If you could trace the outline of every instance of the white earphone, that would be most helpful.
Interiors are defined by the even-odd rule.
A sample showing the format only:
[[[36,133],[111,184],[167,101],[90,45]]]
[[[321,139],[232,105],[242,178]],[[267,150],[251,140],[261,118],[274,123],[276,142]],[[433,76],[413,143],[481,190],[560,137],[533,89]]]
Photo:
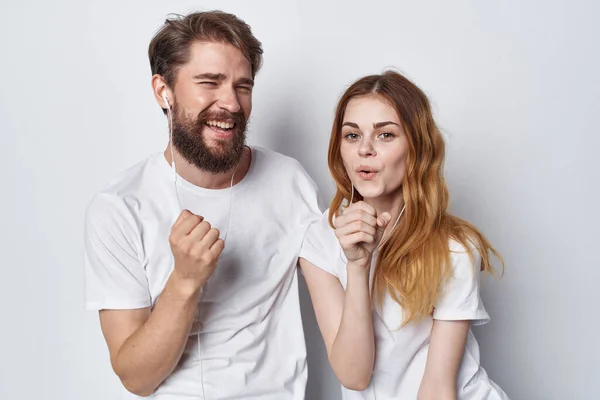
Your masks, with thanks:
[[[167,112],[169,121],[169,144],[171,156],[171,166],[173,171],[174,179],[175,190],[177,195],[177,200],[179,205],[179,209],[182,210],[181,203],[177,186],[177,173],[176,168],[173,148],[172,117],[171,110],[167,95],[165,90],[162,94],[162,98],[164,101],[167,108]]]
[[[170,111],[170,105],[168,101],[167,94],[166,96],[166,91],[163,91],[162,97],[165,103],[168,110]]]

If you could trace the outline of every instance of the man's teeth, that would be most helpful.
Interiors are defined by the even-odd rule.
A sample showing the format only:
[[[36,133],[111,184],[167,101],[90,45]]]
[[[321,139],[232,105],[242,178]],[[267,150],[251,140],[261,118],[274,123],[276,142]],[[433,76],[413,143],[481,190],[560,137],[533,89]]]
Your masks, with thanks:
[[[234,123],[229,122],[213,121],[207,121],[206,124],[212,126],[218,127],[222,129],[231,129],[234,127]]]

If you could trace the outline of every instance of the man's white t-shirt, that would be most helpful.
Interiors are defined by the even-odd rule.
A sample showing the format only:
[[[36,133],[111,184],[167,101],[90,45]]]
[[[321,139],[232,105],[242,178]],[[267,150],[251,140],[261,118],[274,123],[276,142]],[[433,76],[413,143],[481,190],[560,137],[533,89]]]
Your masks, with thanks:
[[[252,147],[252,161],[246,176],[231,189],[211,190],[198,187],[179,177],[177,185],[182,207],[202,217],[220,230],[221,238],[226,236],[225,247],[214,273],[204,288],[200,308],[199,321],[194,322],[182,357],[174,372],[162,383],[151,398],[158,400],[204,399],[223,399],[299,400],[304,398],[307,375],[305,342],[300,312],[296,268],[298,255],[308,226],[320,217],[316,185],[296,160],[263,148]],[[90,310],[115,309],[133,309],[151,307],[156,303],[173,268],[174,262],[168,239],[173,224],[180,212],[175,189],[173,172],[162,153],[157,153],[124,172],[93,198],[87,210],[85,237],[86,307]],[[123,400],[140,398],[123,389]]]
[[[386,292],[381,309],[375,304],[373,308],[373,321],[376,353],[374,368],[370,384],[364,391],[353,391],[342,387],[343,400],[379,400],[416,399],[426,365],[430,335],[434,319],[441,320],[470,320],[474,325],[487,323],[490,319],[479,296],[479,269],[475,267],[480,265],[480,254],[472,247],[473,262],[463,246],[456,242],[450,240],[452,275],[435,305],[433,316],[398,329],[403,321],[403,309]],[[326,211],[317,222],[309,228],[301,251],[300,256],[319,268],[337,277],[345,290],[347,283],[346,259],[335,233],[328,223],[328,211]],[[458,400],[508,400],[507,396],[494,382],[489,379],[486,372],[480,365],[478,344],[470,329],[462,362],[457,377]],[[376,254],[372,265],[371,278],[375,263]]]

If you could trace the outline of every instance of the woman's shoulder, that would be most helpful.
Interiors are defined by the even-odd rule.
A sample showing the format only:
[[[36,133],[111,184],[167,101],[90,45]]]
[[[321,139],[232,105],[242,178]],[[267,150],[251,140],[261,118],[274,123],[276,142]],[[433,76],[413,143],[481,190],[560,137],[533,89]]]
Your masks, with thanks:
[[[329,215],[327,209],[321,216],[321,217],[312,223],[308,229],[301,249],[299,257],[303,258],[317,267],[336,276],[339,276],[339,265],[341,249],[334,230],[329,224]]]
[[[464,279],[476,279],[479,274],[481,266],[481,256],[477,245],[474,239],[468,237],[464,240],[459,240],[455,238],[449,238],[448,241],[449,254],[451,273],[455,278],[460,276]]]
[[[469,255],[475,256],[479,256],[479,250],[475,240],[468,236],[464,240],[460,240],[452,237],[448,238],[448,248],[450,252],[451,259],[458,258],[469,257]]]
[[[331,237],[335,238],[335,234],[334,230],[329,223],[329,208],[323,212],[321,216],[312,223],[308,230],[307,235],[314,239],[325,241],[328,241]]]

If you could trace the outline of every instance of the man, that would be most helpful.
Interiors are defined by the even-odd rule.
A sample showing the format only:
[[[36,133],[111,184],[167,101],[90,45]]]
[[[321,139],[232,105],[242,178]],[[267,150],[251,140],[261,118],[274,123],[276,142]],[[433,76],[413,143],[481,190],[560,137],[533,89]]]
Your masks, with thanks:
[[[126,390],[123,398],[146,396],[161,400],[192,399],[303,399],[306,385],[306,353],[299,307],[296,267],[298,253],[308,225],[320,216],[315,185],[297,161],[269,150],[245,146],[245,127],[251,111],[253,82],[262,62],[262,48],[247,24],[232,15],[217,11],[197,13],[166,21],[149,45],[153,95],[169,118],[172,138],[165,151],[152,155],[120,175],[92,199],[86,214],[85,259],[88,309],[99,310],[102,330],[108,346],[112,365]]]

